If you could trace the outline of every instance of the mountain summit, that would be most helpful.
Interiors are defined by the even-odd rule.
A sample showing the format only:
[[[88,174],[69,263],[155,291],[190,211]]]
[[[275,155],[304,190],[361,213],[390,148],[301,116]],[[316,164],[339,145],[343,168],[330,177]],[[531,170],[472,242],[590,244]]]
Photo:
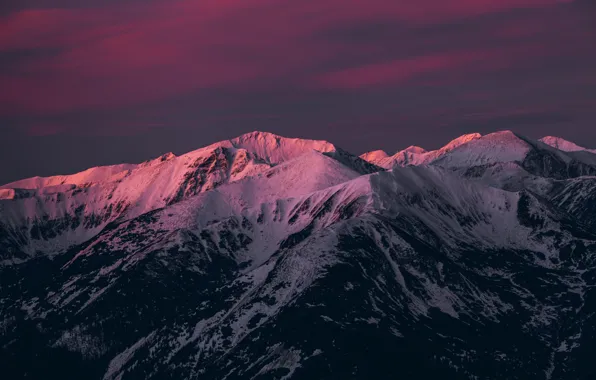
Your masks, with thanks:
[[[574,154],[576,150],[556,149],[551,149],[551,145],[556,141],[562,140],[546,139],[552,144],[542,144],[509,131],[500,131],[482,136],[477,133],[464,135],[451,141],[440,149],[428,151],[411,147],[398,152],[392,156],[378,154],[374,152],[362,154],[360,157],[383,168],[390,169],[397,166],[420,165],[432,165],[444,167],[453,170],[463,170],[469,173],[490,170],[496,167],[517,167],[522,171],[554,178],[564,178],[588,174],[595,174],[593,168],[596,163],[592,154],[586,155]],[[571,143],[561,145],[569,148]],[[591,151],[579,148],[587,152]]]
[[[596,153],[596,149],[588,149],[580,146],[574,143],[559,137],[547,136],[540,139],[539,141],[558,149],[566,152],[587,151],[592,153]]]
[[[326,141],[290,138],[256,131],[178,156],[166,154],[147,162],[92,168],[77,174],[25,179],[0,187],[0,345],[4,349],[0,372],[7,378],[168,379],[181,378],[220,379],[391,379],[397,377],[429,379],[587,379],[595,376],[591,361],[596,311],[593,282],[596,251],[596,153],[561,139],[547,138],[536,141],[507,130],[484,135],[467,134],[432,152],[413,145],[392,155],[377,150],[357,157]]]

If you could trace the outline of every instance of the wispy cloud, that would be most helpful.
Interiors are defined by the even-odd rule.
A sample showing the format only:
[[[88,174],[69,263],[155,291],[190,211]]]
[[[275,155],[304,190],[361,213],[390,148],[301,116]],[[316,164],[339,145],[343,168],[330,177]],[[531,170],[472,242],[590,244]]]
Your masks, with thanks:
[[[113,4],[102,8],[23,9],[6,15],[0,21],[0,54],[7,57],[19,57],[0,74],[0,113],[5,115],[50,114],[93,109],[110,109],[157,101],[206,89],[255,89],[278,87],[311,87],[317,83],[327,86],[345,88],[382,84],[397,84],[427,75],[454,70],[495,70],[516,62],[512,55],[523,55],[532,49],[502,46],[497,50],[467,46],[475,36],[469,36],[466,41],[452,41],[450,46],[433,47],[433,43],[441,43],[441,34],[425,35],[425,30],[443,25],[449,27],[474,17],[519,9],[551,7],[559,2],[552,0],[465,0],[453,1],[425,0],[418,2],[379,0],[348,2],[337,0],[307,0],[298,2],[221,0],[186,1]],[[328,38],[332,31],[349,30],[353,27],[389,23],[405,30],[392,41],[376,32],[358,41],[350,38]],[[530,25],[526,30],[517,23],[502,38],[535,33],[542,25]],[[400,49],[415,45],[417,40],[421,45],[409,56],[394,58]],[[428,52],[419,49],[426,44]],[[480,29],[478,33],[494,33]],[[402,42],[401,37],[413,38]]]

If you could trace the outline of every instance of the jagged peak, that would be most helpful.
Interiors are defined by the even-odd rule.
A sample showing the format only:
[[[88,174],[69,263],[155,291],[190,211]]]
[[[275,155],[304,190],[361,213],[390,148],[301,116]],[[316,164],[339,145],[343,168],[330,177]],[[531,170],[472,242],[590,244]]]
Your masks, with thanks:
[[[555,148],[567,152],[571,152],[587,150],[587,149],[572,142],[564,139],[560,137],[552,136],[546,136],[538,140],[543,143]]]
[[[162,161],[167,161],[176,158],[176,155],[174,153],[170,152],[168,152],[168,153],[161,155],[158,159]]]
[[[321,152],[329,152],[336,151],[336,147],[327,141],[284,137],[268,132],[253,131],[242,135],[228,141],[234,147],[240,149],[245,149],[253,153],[273,164],[277,164],[290,159],[294,158],[311,150],[315,150]]]
[[[406,152],[418,154],[422,154],[428,152],[423,148],[418,146],[412,145],[403,150],[403,152]]]
[[[375,161],[389,157],[389,155],[383,150],[376,150],[368,152],[367,152],[359,156],[361,158],[365,160],[370,162]]]
[[[286,137],[284,137],[270,132],[254,130],[255,131],[248,132],[240,135],[230,140],[234,141],[235,140],[240,141],[266,139],[274,139],[279,140]]]
[[[212,153],[215,150],[222,149],[232,151],[240,151],[244,150],[254,158],[275,165],[313,150],[321,152],[329,152],[336,151],[336,147],[327,141],[284,137],[270,132],[254,131],[230,139],[219,141],[185,154],[184,156],[194,157]]]
[[[503,130],[495,132],[482,136],[480,138],[497,139],[509,140],[513,139],[518,140],[522,138],[519,135],[514,132],[510,130]]]
[[[176,158],[176,155],[171,152],[164,154],[156,158],[148,160],[144,162],[139,165],[140,167],[158,165],[164,162],[172,160]]]
[[[236,137],[229,140],[234,146],[242,144],[248,142],[261,142],[274,143],[280,145],[284,143],[288,144],[304,142],[307,143],[313,143],[316,145],[327,146],[331,148],[335,149],[334,145],[324,140],[317,140],[302,138],[297,138],[287,137],[275,134],[270,132],[260,131],[253,131],[241,135]]]
[[[465,134],[454,139],[440,149],[440,150],[445,151],[453,150],[454,149],[462,145],[474,140],[482,138],[482,135],[479,133],[472,133],[470,134]]]
[[[493,144],[498,144],[513,143],[517,144],[522,143],[527,145],[527,139],[510,130],[503,130],[483,135],[477,133],[465,134],[453,140],[443,147],[439,151],[447,152],[466,144],[475,141],[479,143],[483,142],[484,143],[489,142]]]

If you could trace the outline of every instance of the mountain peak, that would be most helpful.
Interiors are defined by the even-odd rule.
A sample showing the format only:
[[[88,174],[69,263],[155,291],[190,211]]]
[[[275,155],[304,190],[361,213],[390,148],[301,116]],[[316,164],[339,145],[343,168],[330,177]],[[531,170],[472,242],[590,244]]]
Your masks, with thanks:
[[[162,155],[156,158],[148,160],[142,163],[141,166],[149,166],[158,165],[164,162],[172,160],[176,158],[177,157],[174,153],[170,152]]]
[[[170,152],[164,154],[159,157],[159,160],[163,161],[167,161],[176,158],[176,155],[174,153]]]
[[[336,151],[336,147],[332,144],[323,140],[314,140],[298,138],[290,138],[284,137],[268,132],[253,131],[242,135],[233,139],[229,140],[233,147],[240,149],[245,149],[255,154],[273,164],[277,164],[296,157],[305,153],[311,150],[315,150],[323,153]]]
[[[418,154],[422,154],[428,152],[423,148],[418,146],[412,145],[402,151],[405,152],[406,152]]]
[[[457,138],[452,140],[447,144],[440,149],[440,151],[446,152],[454,149],[462,145],[474,140],[479,139],[483,136],[482,135],[478,133],[472,133],[470,134],[465,134]]]
[[[488,137],[494,139],[520,139],[520,136],[519,136],[514,132],[510,130],[503,130],[495,132],[480,137]]]
[[[281,136],[270,132],[262,131],[255,130],[255,131],[248,132],[236,137],[230,140],[234,141],[236,140],[239,141],[262,140],[279,140],[285,138]]]
[[[377,150],[373,151],[367,152],[359,156],[363,159],[370,162],[376,161],[389,157],[389,155],[383,150]]]
[[[587,150],[587,149],[572,142],[564,139],[560,137],[552,136],[546,136],[538,140],[539,141],[557,149],[567,152],[571,152]]]
[[[383,151],[378,150],[366,153],[360,156],[364,160],[386,169],[390,169],[396,166],[417,165],[421,165],[429,163],[437,159],[447,153],[471,141],[479,139],[482,137],[479,133],[472,133],[463,135],[453,140],[438,150],[428,151],[421,147],[412,145],[405,149],[397,152],[393,156],[389,156]]]
[[[525,139],[518,136],[512,132],[507,130],[488,134],[483,136],[476,134],[465,135],[455,140],[440,150],[442,154],[437,156],[437,159],[432,163],[440,166],[454,168],[471,167],[478,166],[500,162],[514,162],[524,160],[531,146]]]

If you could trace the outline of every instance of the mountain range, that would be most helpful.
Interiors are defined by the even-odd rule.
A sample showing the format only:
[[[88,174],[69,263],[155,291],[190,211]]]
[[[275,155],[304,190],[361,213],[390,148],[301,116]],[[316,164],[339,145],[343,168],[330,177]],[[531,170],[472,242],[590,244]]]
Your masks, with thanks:
[[[30,178],[0,186],[0,372],[10,379],[380,379],[594,379],[596,372],[590,361],[596,345],[596,152],[552,135],[536,141],[507,130],[484,135],[468,133],[431,152],[415,145],[391,155],[379,150],[355,156],[329,142],[285,137],[256,131],[179,156],[169,153],[143,163],[96,167],[77,174]]]

